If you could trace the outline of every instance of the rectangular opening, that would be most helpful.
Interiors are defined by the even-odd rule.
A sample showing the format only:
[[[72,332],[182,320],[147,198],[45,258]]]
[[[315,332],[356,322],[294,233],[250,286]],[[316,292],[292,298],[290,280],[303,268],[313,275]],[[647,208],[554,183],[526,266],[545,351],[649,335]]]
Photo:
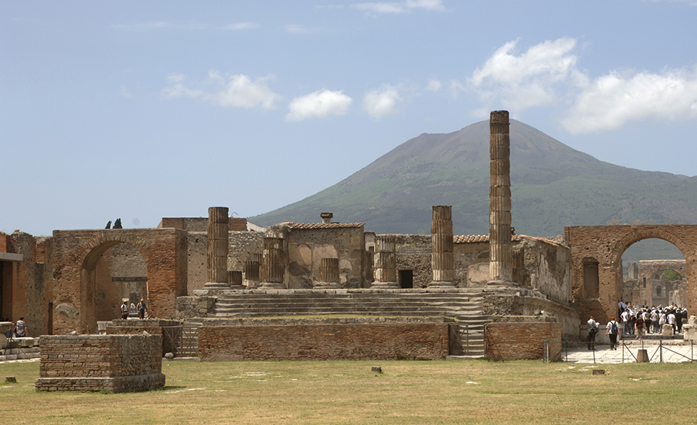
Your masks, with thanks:
[[[399,287],[402,288],[413,288],[413,270],[399,270],[398,273],[398,279]]]

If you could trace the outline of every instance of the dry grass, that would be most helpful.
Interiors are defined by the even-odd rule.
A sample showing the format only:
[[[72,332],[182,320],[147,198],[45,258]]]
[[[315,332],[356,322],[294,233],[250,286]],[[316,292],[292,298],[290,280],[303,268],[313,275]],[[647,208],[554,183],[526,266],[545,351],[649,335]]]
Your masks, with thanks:
[[[592,376],[590,366],[530,361],[497,363],[482,361],[420,362],[397,361],[387,362],[231,362],[209,363],[163,362],[163,371],[167,377],[166,389],[145,393],[115,394],[89,393],[37,393],[32,385],[38,376],[38,363],[0,364],[0,380],[9,375],[17,377],[18,384],[0,383],[0,405],[5,423],[95,423],[99,424],[150,423],[329,424],[432,424],[436,423],[499,424],[606,424],[618,421],[645,422],[658,419],[665,424],[694,424],[697,416],[697,391],[696,366],[692,364],[642,364],[604,365],[607,375]],[[373,365],[382,366],[383,375],[370,372]]]

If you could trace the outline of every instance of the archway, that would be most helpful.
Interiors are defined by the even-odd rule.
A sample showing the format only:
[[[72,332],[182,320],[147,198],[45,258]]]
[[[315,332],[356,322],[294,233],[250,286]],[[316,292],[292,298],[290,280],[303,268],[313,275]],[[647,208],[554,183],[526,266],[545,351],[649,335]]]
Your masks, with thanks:
[[[622,256],[623,272],[623,285],[620,292],[620,298],[625,302],[640,306],[668,306],[673,299],[678,299],[677,305],[686,306],[685,291],[680,292],[682,277],[685,273],[685,262],[683,254],[676,246],[669,242],[659,239],[648,238],[638,241],[626,249]]]
[[[54,245],[53,253],[54,333],[59,334],[75,330],[84,333],[91,333],[96,330],[97,312],[98,264],[103,254],[111,248],[124,243],[136,249],[142,257],[147,275],[149,310],[151,317],[168,318],[174,317],[176,313],[176,297],[186,295],[187,263],[187,240],[185,231],[178,229],[113,229],[101,230],[54,231],[53,241]]]
[[[572,302],[582,320],[593,314],[599,321],[604,321],[617,314],[617,307],[620,297],[623,280],[621,255],[633,244],[644,239],[655,238],[669,242],[677,247],[685,257],[685,272],[682,276],[685,281],[685,295],[688,311],[697,310],[697,225],[618,225],[614,226],[570,226],[565,228],[565,236],[570,245],[572,276]],[[584,284],[584,268],[588,263],[588,258],[598,262],[598,298],[589,297]]]
[[[119,241],[111,241],[95,248],[86,256],[83,266],[81,284],[81,303],[83,307],[80,327],[89,331],[96,329],[97,321],[108,321],[120,317],[120,307],[123,301],[127,300],[128,304],[133,307],[143,298],[148,305],[147,294],[147,266],[143,257],[136,247]]]

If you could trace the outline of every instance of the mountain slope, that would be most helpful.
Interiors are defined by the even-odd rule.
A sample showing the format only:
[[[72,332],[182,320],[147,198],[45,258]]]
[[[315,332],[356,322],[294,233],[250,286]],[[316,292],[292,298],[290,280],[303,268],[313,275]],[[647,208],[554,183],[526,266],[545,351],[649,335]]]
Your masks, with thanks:
[[[366,222],[366,229],[381,233],[430,233],[431,205],[452,205],[455,234],[488,234],[489,150],[489,121],[481,121],[450,134],[423,134],[404,143],[346,179],[308,198],[268,213],[250,218],[253,223],[268,225],[284,221],[317,222],[321,211],[331,211],[338,222]],[[526,124],[511,120],[511,172],[513,225],[518,233],[539,236],[553,236],[563,232],[563,225],[596,225],[616,221],[620,223],[647,222],[697,223],[697,179],[666,173],[640,171],[606,163],[571,148]]]

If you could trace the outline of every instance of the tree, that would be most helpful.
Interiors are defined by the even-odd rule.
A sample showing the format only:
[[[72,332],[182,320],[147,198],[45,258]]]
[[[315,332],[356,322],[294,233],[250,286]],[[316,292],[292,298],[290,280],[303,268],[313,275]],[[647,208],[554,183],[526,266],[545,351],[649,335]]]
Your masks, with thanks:
[[[663,278],[667,281],[671,281],[682,280],[682,276],[677,272],[674,270],[670,269],[666,269],[663,273]]]
[[[118,217],[114,223],[113,229],[121,229],[123,228],[121,223],[121,219],[119,218]]]
[[[112,222],[110,221],[109,220],[105,228],[106,229],[111,229]]]

